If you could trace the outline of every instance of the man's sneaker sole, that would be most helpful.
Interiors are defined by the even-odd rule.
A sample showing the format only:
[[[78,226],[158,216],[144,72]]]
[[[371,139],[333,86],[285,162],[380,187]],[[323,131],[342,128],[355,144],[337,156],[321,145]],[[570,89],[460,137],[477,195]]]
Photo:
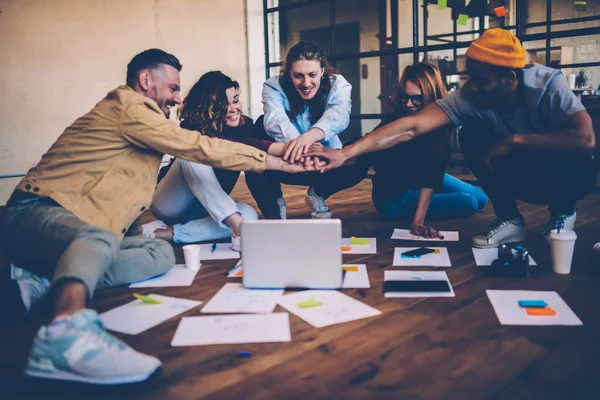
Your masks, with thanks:
[[[496,248],[501,245],[504,244],[521,242],[525,240],[526,236],[527,235],[522,235],[522,237],[520,236],[514,236],[507,238],[496,244],[491,244],[483,245],[475,244],[472,240],[472,247],[477,248],[483,249],[492,248]]]
[[[332,217],[332,213],[330,212],[322,212],[316,213],[318,212],[312,212],[311,214],[311,218],[314,219],[331,219]]]
[[[323,212],[312,211],[311,214],[311,218],[316,219],[331,219],[332,215],[331,211]],[[315,210],[315,207],[316,208],[314,203],[310,197],[306,195],[305,198],[305,202],[307,206],[308,206],[310,210]]]
[[[36,370],[32,370],[28,368],[25,369],[25,375],[32,377],[46,379],[70,381],[102,385],[113,385],[135,383],[145,381],[161,368],[159,364],[157,368],[150,372],[138,375],[125,377],[96,378],[88,377],[60,370],[56,370],[52,372],[45,372]]]

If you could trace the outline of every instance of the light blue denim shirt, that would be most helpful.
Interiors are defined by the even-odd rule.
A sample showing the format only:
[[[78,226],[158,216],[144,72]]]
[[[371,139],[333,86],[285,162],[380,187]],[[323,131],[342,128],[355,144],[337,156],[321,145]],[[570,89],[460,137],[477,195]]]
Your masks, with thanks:
[[[296,138],[313,127],[321,129],[325,135],[321,143],[325,146],[338,149],[343,147],[338,135],[349,126],[351,107],[351,85],[342,75],[334,75],[331,79],[332,86],[327,98],[325,110],[321,118],[313,126],[310,120],[310,113],[307,105],[304,112],[298,115],[293,124],[287,114],[290,109],[289,103],[277,76],[269,78],[263,85],[262,97],[264,116],[264,129],[276,142],[285,143]]]

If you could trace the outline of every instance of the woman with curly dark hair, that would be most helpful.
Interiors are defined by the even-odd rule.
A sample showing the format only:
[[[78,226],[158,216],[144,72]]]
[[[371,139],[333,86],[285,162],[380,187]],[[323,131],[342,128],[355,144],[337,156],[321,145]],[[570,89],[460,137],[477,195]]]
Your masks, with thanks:
[[[220,239],[232,236],[232,249],[239,251],[239,231],[241,222],[245,219],[257,219],[257,214],[251,206],[240,202],[235,202],[229,195],[233,189],[239,176],[239,172],[216,168],[180,159],[175,159],[164,177],[159,183],[153,199],[151,210],[155,217],[164,222],[163,226],[148,235],[183,243]],[[219,71],[205,73],[192,88],[182,104],[179,113],[182,127],[198,131],[203,134],[252,145],[261,149],[272,155],[282,155],[284,145],[255,138],[253,120],[242,113],[238,83]]]

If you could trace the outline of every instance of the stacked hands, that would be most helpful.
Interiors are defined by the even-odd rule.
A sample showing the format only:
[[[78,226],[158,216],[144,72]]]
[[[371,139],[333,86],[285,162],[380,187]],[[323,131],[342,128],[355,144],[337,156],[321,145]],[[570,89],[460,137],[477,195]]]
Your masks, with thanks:
[[[298,172],[319,171],[323,172],[328,163],[316,155],[310,155],[309,150],[313,149],[327,148],[317,141],[324,139],[324,133],[319,129],[313,128],[294,139],[286,143],[276,143],[277,147],[273,146],[274,154],[279,156],[289,164],[283,168],[283,172]]]

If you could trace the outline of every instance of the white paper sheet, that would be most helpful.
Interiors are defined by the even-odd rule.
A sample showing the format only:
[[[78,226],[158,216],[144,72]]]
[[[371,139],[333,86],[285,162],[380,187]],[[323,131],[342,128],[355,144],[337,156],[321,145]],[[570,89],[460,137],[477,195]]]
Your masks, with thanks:
[[[347,289],[352,288],[370,288],[370,283],[366,266],[366,264],[344,264],[343,267],[350,267],[351,270],[346,270],[345,273],[343,282],[342,287]],[[357,267],[359,271],[352,271],[353,267]]]
[[[289,316],[286,312],[260,315],[237,315],[186,317],[182,319],[171,342],[171,346],[188,346],[222,344],[280,342],[291,342],[291,335],[289,323]]]
[[[377,254],[376,238],[360,238],[369,240],[369,244],[351,244],[351,238],[342,238],[342,247],[351,247],[352,249],[348,251],[342,250],[343,254]]]
[[[243,277],[243,269],[242,259],[240,259],[234,268],[229,271],[227,276],[228,278],[232,278],[234,277],[239,278]]]
[[[418,249],[418,247],[403,247],[395,248],[393,262],[393,266],[419,266],[442,267],[452,267],[447,248],[441,247],[428,246],[428,248],[432,248],[439,249],[440,253],[439,254],[429,253],[417,258],[402,258],[400,254],[408,251]]]
[[[492,262],[498,258],[498,248],[481,249],[477,248],[472,248],[473,253],[477,266],[491,266]],[[537,266],[537,263],[533,259],[530,253],[529,258],[529,266]]]
[[[451,290],[450,292],[389,292],[385,293],[385,297],[392,298],[403,298],[426,297],[455,297],[455,293],[445,271],[384,271],[384,281],[394,281],[402,280],[400,281],[419,280],[444,280],[448,282]]]
[[[164,287],[175,287],[190,286],[199,270],[195,270],[186,268],[185,265],[179,264],[174,266],[171,270],[164,274],[147,280],[134,283],[129,286],[131,288]]]
[[[163,304],[152,304],[144,303],[140,300],[136,300],[108,311],[99,315],[106,329],[132,335],[136,335],[191,309],[203,303],[202,302],[159,295],[157,294],[150,294],[149,296],[157,300],[163,301]]]
[[[404,229],[394,229],[391,239],[407,240],[416,241],[445,241],[443,242],[452,241],[459,241],[459,231],[439,231],[439,234],[445,238],[443,239],[438,238],[430,239],[421,236],[413,235],[410,230]]]
[[[549,291],[530,291],[508,290],[487,290],[486,292],[491,303],[501,324],[506,325],[540,325],[544,326],[557,325],[583,325],[582,321],[578,318],[557,292]],[[553,309],[558,313],[554,316],[531,316],[527,314],[525,309],[519,306],[518,300],[543,300]]]
[[[142,229],[144,234],[148,234],[152,233],[157,230],[163,228],[167,228],[167,224],[160,220],[156,220],[142,225]]]
[[[201,310],[202,313],[272,313],[279,299],[283,294],[285,290],[247,289],[243,287],[242,283],[226,283]]]
[[[379,315],[382,313],[378,310],[335,290],[308,290],[282,296],[278,303],[283,307],[317,328]],[[295,303],[309,300],[312,296],[323,305],[309,308],[301,308]]]
[[[218,243],[216,248],[213,253],[212,248],[213,244],[202,244],[200,256],[201,260],[209,260],[232,259],[240,259],[240,253],[232,250],[231,243]]]

